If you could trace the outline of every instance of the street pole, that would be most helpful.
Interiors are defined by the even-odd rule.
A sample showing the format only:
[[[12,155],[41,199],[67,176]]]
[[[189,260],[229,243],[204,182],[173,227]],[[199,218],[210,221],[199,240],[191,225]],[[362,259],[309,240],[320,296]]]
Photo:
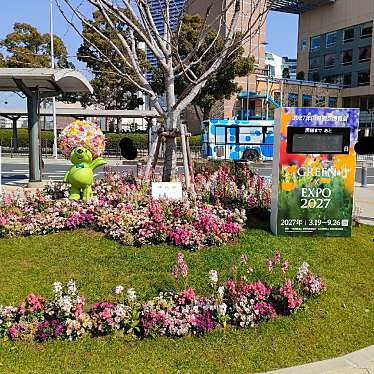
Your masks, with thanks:
[[[55,97],[52,97],[52,101],[53,121],[53,156],[56,160],[58,158],[57,139],[57,130],[56,109],[56,104]],[[55,68],[54,57],[54,50],[53,29],[53,0],[50,0],[50,23],[51,55],[51,68],[53,69]]]

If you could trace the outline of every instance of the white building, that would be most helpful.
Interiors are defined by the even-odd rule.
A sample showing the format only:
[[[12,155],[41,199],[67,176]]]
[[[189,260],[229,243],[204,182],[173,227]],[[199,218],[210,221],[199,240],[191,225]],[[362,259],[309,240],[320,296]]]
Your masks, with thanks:
[[[266,52],[265,55],[265,62],[266,68],[269,72],[269,76],[275,78],[282,78],[282,72],[283,58],[275,54],[270,52]]]

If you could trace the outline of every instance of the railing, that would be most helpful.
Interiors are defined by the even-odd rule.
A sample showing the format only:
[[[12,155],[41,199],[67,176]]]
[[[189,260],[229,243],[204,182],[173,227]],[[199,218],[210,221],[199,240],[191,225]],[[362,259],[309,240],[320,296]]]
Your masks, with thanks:
[[[0,139],[0,145],[2,148],[2,153],[11,157],[26,156],[29,154],[29,145],[27,141],[21,139],[17,141],[17,146],[16,148],[13,139],[4,139]],[[119,142],[108,142],[104,155],[107,158],[114,158],[123,159],[119,145]],[[41,152],[44,158],[53,157],[53,140],[47,139],[41,139]],[[138,153],[137,159],[143,159],[148,157],[148,145],[144,143],[136,143],[135,141],[134,145],[137,149]],[[201,158],[201,148],[200,144],[196,145],[190,145],[191,155],[193,159]],[[177,160],[182,160],[183,158],[180,144],[177,148]],[[160,157],[161,161],[164,157],[165,151],[164,147],[161,147],[159,159]]]
[[[364,162],[367,166],[371,166],[370,165],[374,167],[374,155],[357,155],[357,162],[363,164]]]

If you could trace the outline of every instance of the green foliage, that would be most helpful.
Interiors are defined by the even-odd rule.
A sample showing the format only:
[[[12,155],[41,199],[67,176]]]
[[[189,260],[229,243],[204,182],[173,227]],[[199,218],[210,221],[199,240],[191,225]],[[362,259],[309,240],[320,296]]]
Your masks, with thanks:
[[[303,238],[275,237],[263,229],[249,229],[237,243],[185,254],[185,258],[190,270],[189,283],[200,295],[210,291],[208,276],[209,269],[217,269],[220,280],[230,276],[231,265],[237,264],[241,254],[247,253],[250,266],[254,268],[257,276],[261,277],[265,271],[264,259],[272,256],[276,249],[281,248],[283,258],[287,258],[291,264],[290,273],[294,273],[301,262],[306,261],[327,281],[327,291],[315,302],[311,302],[306,310],[291,317],[279,317],[276,321],[264,324],[254,329],[219,331],[197,338],[135,340],[124,337],[84,339],[74,342],[57,342],[42,344],[27,342],[0,344],[1,368],[3,372],[29,373],[34,372],[75,373],[110,372],[153,373],[177,372],[200,373],[237,373],[262,372],[278,368],[339,356],[374,343],[374,336],[371,332],[374,328],[374,286],[373,227],[363,226],[353,229],[353,238]],[[178,250],[171,246],[145,246],[141,248],[124,247],[93,232],[83,230],[40,236],[0,240],[0,270],[1,274],[0,303],[5,305],[22,301],[28,292],[52,296],[51,284],[56,280],[65,281],[74,278],[90,301],[113,300],[114,287],[121,283],[125,288],[134,287],[138,294],[144,293],[145,297],[152,297],[162,290],[178,291],[178,283],[169,275]]]
[[[289,79],[290,79],[290,73],[289,68],[285,67],[282,72],[282,78]]]
[[[143,99],[137,96],[139,90],[135,84],[128,79],[117,72],[113,65],[120,71],[129,75],[135,82],[137,79],[134,72],[130,70],[122,59],[109,43],[87,24],[83,24],[83,34],[85,38],[82,44],[78,50],[78,59],[86,63],[91,70],[94,77],[91,81],[94,91],[92,95],[85,95],[80,102],[85,106],[93,104],[97,104],[101,105],[106,109],[135,109],[143,104]],[[121,49],[120,40],[99,11],[93,12],[93,19],[89,21],[92,25],[98,29]],[[113,22],[124,38],[131,39],[132,37],[126,25],[117,18],[113,18]],[[148,63],[144,51],[138,48],[137,53],[141,68],[145,74],[148,67]],[[103,57],[92,44],[98,47],[107,58]]]
[[[253,69],[253,57],[243,57],[244,48],[240,48],[230,54],[230,55],[215,73],[210,77],[205,86],[194,100],[192,104],[199,106],[203,112],[204,119],[208,118],[212,107],[219,100],[231,98],[233,94],[238,93],[242,88],[234,81],[235,77],[240,77],[247,76]],[[204,24],[204,20],[198,15],[190,16],[186,15],[183,19],[177,43],[178,47],[178,51],[182,59],[188,56],[194,49],[198,43],[200,34]],[[196,76],[201,76],[212,62],[213,59],[222,51],[224,43],[224,38],[220,36],[215,40],[217,32],[214,29],[210,29],[195,56],[203,56],[200,62],[194,65],[192,69]],[[154,87],[158,93],[164,93],[164,80],[162,68],[156,68],[153,73],[154,77]],[[184,94],[190,83],[188,79],[183,74],[176,82],[176,93],[179,97]],[[213,42],[213,46],[210,50],[209,47]]]
[[[0,53],[0,68],[2,67],[6,67],[6,62],[2,53]]]
[[[9,33],[4,39],[0,41],[0,47],[6,48],[7,56],[5,60],[5,65],[8,67],[22,68],[29,67],[39,68],[51,66],[50,47],[51,49],[50,37],[50,33],[42,34],[35,27],[26,23],[15,23],[13,27],[13,32]],[[67,54],[67,50],[62,40],[58,36],[54,35],[54,52],[56,64],[58,68],[73,68],[74,66],[68,61]],[[1,55],[0,57],[0,64],[1,62]]]
[[[119,142],[123,137],[127,137],[131,139],[139,148],[146,148],[148,145],[148,134],[144,132],[131,132],[129,133],[106,133],[107,145],[106,149],[114,149],[118,146]],[[11,147],[12,129],[0,129],[0,145],[7,147]],[[18,144],[20,147],[24,146],[25,148],[28,144],[28,129],[18,129],[17,133],[18,135]],[[53,132],[50,130],[41,131],[42,143],[47,142],[52,144],[53,140]],[[190,145],[200,145],[200,135],[190,137]]]

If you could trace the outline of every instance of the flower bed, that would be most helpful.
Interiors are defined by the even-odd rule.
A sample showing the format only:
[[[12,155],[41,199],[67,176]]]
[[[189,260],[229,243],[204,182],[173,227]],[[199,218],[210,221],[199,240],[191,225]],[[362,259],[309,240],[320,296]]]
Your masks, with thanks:
[[[209,245],[218,245],[232,240],[239,235],[246,220],[246,216],[253,208],[266,210],[269,206],[269,189],[262,178],[248,171],[244,171],[241,178],[243,184],[239,186],[232,175],[222,168],[210,175],[202,172],[196,175],[196,194],[193,198],[187,195],[183,201],[152,201],[149,185],[139,179],[114,173],[108,168],[104,179],[97,182],[94,186],[95,198],[87,202],[67,200],[68,185],[50,184],[42,191],[20,197],[5,196],[0,203],[0,237],[10,237],[43,234],[82,227],[89,227],[102,232],[109,237],[126,245],[138,245],[167,242],[188,249],[196,249]]]
[[[300,309],[308,298],[318,296],[325,288],[323,281],[309,270],[309,266],[306,262],[300,267],[295,277],[289,278],[287,261],[281,262],[280,252],[276,252],[273,258],[267,261],[268,274],[265,280],[253,278],[253,269],[249,266],[247,254],[241,256],[240,264],[232,268],[232,276],[226,282],[220,283],[218,273],[214,270],[209,271],[209,281],[212,287],[211,295],[199,296],[187,285],[189,268],[182,252],[177,255],[177,261],[171,272],[178,282],[183,281],[183,290],[178,293],[160,293],[157,297],[147,300],[139,300],[134,289],[129,288],[123,298],[124,287],[120,285],[115,288],[117,301],[102,301],[87,307],[84,296],[78,292],[75,282],[71,280],[65,286],[58,282],[53,283],[54,299],[48,300],[32,293],[18,306],[0,306],[0,339],[11,340],[34,339],[38,341],[61,339],[74,340],[84,335],[101,336],[117,333],[143,338],[161,336],[178,337],[188,335],[202,335],[218,328],[225,328],[229,325],[240,328],[252,327],[262,322],[274,320],[278,314],[288,315]]]

